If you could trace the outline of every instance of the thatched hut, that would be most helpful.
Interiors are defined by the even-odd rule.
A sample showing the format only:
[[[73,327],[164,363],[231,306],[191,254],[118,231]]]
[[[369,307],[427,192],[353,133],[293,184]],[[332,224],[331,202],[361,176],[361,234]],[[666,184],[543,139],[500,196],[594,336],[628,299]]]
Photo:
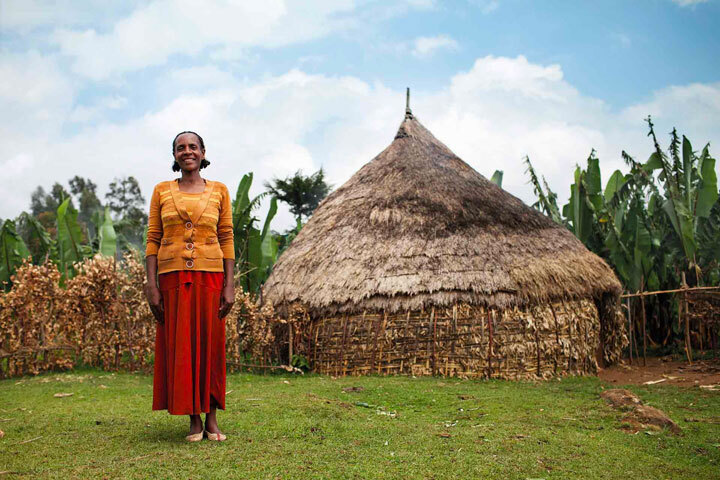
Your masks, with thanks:
[[[618,358],[625,338],[617,307],[621,286],[606,262],[586,249],[573,234],[480,175],[423,127],[408,109],[393,142],[321,203],[305,226],[277,262],[265,286],[265,297],[281,315],[295,307],[306,311],[305,323],[290,329],[291,346],[286,332],[280,337],[289,350],[303,354],[315,371],[336,375],[373,373],[386,374],[433,374],[511,378],[595,373],[599,362],[612,363]]]

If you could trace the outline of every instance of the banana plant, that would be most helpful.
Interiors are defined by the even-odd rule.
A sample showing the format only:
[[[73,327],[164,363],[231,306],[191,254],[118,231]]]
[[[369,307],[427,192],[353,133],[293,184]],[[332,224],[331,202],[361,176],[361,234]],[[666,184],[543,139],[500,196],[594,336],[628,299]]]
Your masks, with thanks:
[[[29,250],[20,236],[16,233],[15,223],[11,220],[5,220],[0,228],[0,282],[5,290],[10,287],[11,277],[15,271],[22,263],[23,259],[31,257]]]
[[[54,241],[43,225],[32,215],[26,212],[22,212],[17,219],[17,224],[18,230],[26,244],[31,251],[34,264],[40,264],[49,259],[55,260],[57,257],[57,247]]]
[[[706,145],[699,156],[693,151],[690,141],[683,135],[682,142],[674,128],[671,134],[670,158],[662,151],[657,140],[651,118],[647,117],[650,133],[653,140],[655,149],[643,167],[649,172],[660,170],[658,178],[664,185],[664,199],[662,203],[662,209],[669,219],[684,254],[687,269],[694,271],[697,281],[700,281],[702,273],[697,261],[698,246],[697,231],[700,224],[709,217],[714,204],[718,201],[718,189],[714,158],[709,154],[709,146]]]
[[[557,223],[563,225],[567,226],[566,222],[563,218],[557,204],[557,195],[551,190],[544,177],[543,178],[544,190],[528,156],[526,156],[524,162],[526,165],[526,172],[530,177],[530,182],[533,186],[534,192],[538,199],[532,206],[534,208],[544,213]]]
[[[253,172],[243,176],[237,190],[236,196],[233,202],[233,225],[236,262],[241,274],[240,279],[243,290],[256,293],[269,274],[269,270],[276,260],[278,249],[276,241],[270,231],[270,224],[277,211],[277,198],[271,198],[270,207],[262,229],[258,229],[256,225],[259,219],[253,215],[254,210],[258,208],[262,199],[268,196],[267,192],[259,194],[251,200],[249,194],[253,179]]]
[[[110,213],[110,208],[106,205],[103,217],[104,218],[98,230],[99,243],[98,246],[98,252],[104,256],[115,257],[117,250],[117,236],[115,231]]]
[[[81,227],[77,221],[78,212],[70,205],[70,198],[66,198],[60,205],[57,210],[57,230],[58,262],[61,272],[66,279],[75,274],[73,264],[82,260],[91,254],[90,247],[81,243],[82,237]]]
[[[590,247],[591,238],[593,234],[594,219],[602,210],[603,202],[599,161],[593,148],[587,160],[587,169],[583,170],[577,165],[574,175],[574,182],[571,186],[571,191],[569,201],[563,208],[563,215],[568,221],[570,230],[585,244]]]
[[[504,172],[500,170],[495,170],[490,180],[493,183],[499,187],[502,188],[502,184],[503,176]]]
[[[248,245],[248,265],[251,269],[248,276],[250,291],[257,291],[267,278],[270,270],[277,257],[278,249],[277,243],[269,229],[272,220],[276,214],[277,210],[277,199],[271,196],[270,206],[262,231],[259,231],[253,227],[250,230]]]

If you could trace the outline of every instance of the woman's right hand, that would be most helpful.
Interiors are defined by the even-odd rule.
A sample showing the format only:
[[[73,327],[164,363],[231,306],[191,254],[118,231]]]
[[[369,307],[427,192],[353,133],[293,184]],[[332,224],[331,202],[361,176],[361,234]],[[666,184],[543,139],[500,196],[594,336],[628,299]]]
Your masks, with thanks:
[[[151,310],[155,318],[158,323],[163,323],[164,319],[164,310],[161,293],[159,289],[156,285],[151,285],[149,282],[145,287],[145,291],[148,302]]]

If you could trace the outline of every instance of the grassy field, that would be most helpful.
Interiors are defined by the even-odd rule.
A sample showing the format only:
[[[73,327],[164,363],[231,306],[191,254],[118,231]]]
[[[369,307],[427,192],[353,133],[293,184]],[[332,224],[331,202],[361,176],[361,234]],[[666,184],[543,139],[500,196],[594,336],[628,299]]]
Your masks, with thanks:
[[[96,370],[80,370],[0,381],[0,429],[6,433],[0,441],[0,478],[150,478],[349,479],[552,478],[720,478],[720,424],[720,393],[664,386],[631,387],[646,403],[666,411],[684,430],[680,437],[666,431],[629,434],[621,430],[620,413],[607,407],[598,395],[606,385],[596,378],[570,378],[540,383],[397,377],[332,378],[319,376],[233,374],[228,376],[228,410],[219,414],[220,425],[230,438],[225,443],[185,443],[188,419],[150,411],[153,377],[141,374],[109,373]],[[60,392],[74,394],[63,398],[53,397]],[[343,392],[349,386],[361,391]]]

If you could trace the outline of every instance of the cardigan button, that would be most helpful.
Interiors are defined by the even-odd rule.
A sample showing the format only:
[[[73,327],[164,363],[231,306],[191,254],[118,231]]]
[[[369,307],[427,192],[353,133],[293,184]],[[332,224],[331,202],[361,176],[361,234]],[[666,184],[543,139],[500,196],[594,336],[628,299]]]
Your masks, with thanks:
[[[186,222],[185,226],[188,230],[189,229],[193,228],[193,226],[192,222],[188,221],[189,222]]]
[[[186,261],[186,267],[189,268],[193,268],[194,264],[195,263],[191,260],[187,260],[189,261]]]
[[[189,250],[192,250],[194,248],[194,244],[190,242],[186,244],[186,248]]]

